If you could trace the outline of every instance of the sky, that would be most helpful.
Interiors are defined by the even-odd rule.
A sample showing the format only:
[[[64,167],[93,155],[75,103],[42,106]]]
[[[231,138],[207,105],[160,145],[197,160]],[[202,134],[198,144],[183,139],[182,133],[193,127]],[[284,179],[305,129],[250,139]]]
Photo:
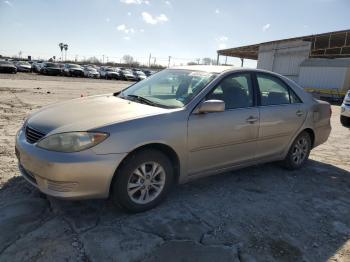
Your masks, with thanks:
[[[80,60],[94,56],[102,60],[119,62],[126,53],[142,63],[148,63],[149,56],[158,63],[166,65],[171,55],[171,65],[185,63],[206,57],[216,59],[216,50],[286,38],[346,29],[350,29],[350,0],[201,0],[36,0],[0,0],[0,55],[20,55],[24,57],[31,55],[36,58],[60,57],[59,42],[68,43],[67,58]],[[227,63],[240,65],[239,59],[228,58]],[[254,67],[256,61],[247,61],[246,65]],[[223,56],[221,62],[226,61]]]

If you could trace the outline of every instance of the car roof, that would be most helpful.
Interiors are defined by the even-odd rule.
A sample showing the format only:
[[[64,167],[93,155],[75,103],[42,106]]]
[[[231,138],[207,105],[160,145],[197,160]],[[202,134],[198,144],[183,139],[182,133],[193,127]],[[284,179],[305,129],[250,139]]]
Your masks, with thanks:
[[[171,67],[171,69],[181,69],[186,70],[201,71],[211,73],[221,73],[228,70],[243,69],[231,66],[225,66],[207,65],[191,65],[189,66],[179,66]]]

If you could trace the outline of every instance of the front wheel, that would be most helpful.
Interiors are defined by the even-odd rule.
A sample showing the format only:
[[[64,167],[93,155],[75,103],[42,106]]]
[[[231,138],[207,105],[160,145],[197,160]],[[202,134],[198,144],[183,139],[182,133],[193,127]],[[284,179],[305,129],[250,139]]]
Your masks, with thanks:
[[[310,135],[305,131],[298,135],[298,136],[294,141],[291,146],[287,155],[283,162],[284,166],[288,169],[292,170],[299,169],[308,159],[311,149],[312,144],[311,141]]]
[[[133,212],[140,212],[148,210],[158,205],[163,200],[173,184],[173,180],[174,174],[172,164],[168,157],[161,152],[156,150],[146,150],[135,153],[127,158],[118,170],[112,185],[112,201],[116,204],[118,204],[128,211]]]
[[[350,117],[348,117],[341,115],[340,118],[341,124],[345,127],[350,127]]]

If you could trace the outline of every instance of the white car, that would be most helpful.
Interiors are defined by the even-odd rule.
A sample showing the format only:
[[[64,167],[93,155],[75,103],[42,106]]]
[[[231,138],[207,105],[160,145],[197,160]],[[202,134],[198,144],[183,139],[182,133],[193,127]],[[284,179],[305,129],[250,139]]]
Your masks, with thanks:
[[[100,76],[100,74],[95,68],[91,67],[86,67],[88,68],[84,68],[84,76],[90,78],[99,78]]]
[[[345,96],[343,102],[341,106],[341,113],[340,120],[343,126],[348,127],[350,127],[350,89]]]

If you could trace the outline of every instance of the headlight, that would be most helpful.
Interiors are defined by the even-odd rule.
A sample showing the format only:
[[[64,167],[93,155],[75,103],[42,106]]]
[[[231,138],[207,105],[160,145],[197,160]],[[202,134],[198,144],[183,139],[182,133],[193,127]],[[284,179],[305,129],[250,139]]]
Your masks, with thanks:
[[[105,140],[109,135],[105,133],[89,132],[70,132],[68,133],[63,133],[51,135],[38,142],[37,146],[44,149],[52,151],[63,152],[69,153],[70,152],[76,152],[84,150],[95,146]]]

